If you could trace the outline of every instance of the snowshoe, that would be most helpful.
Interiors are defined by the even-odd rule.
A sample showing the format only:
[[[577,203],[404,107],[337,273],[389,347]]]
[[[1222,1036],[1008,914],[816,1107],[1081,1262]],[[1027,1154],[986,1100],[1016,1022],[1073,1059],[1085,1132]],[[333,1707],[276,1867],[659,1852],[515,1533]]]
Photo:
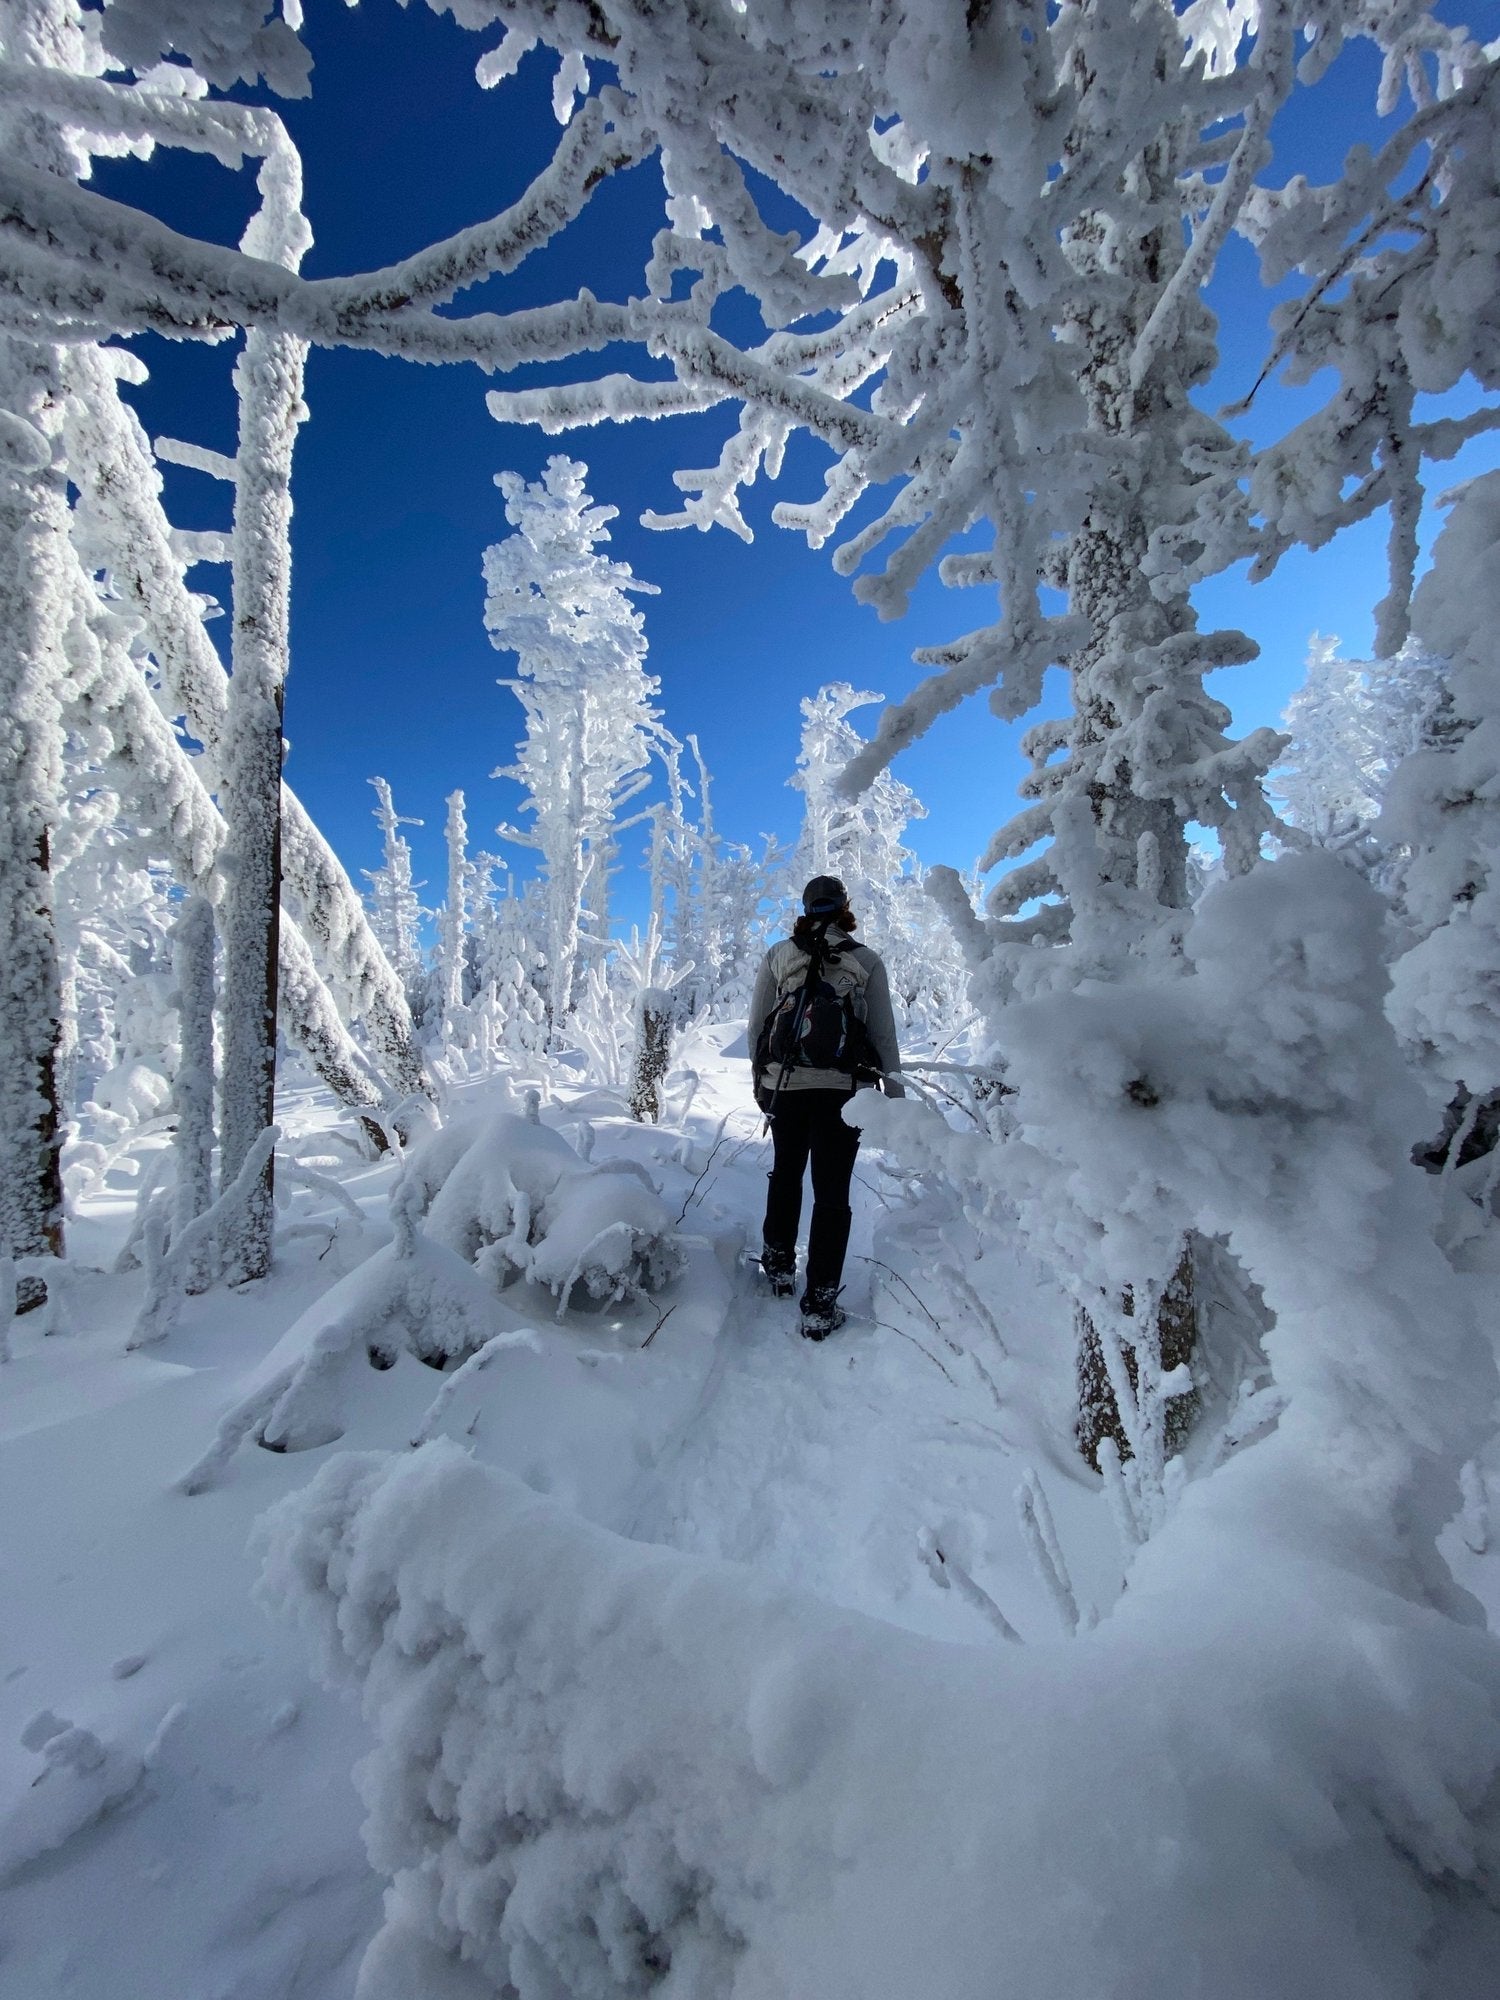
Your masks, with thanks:
[[[795,1289],[795,1253],[768,1247],[762,1249],[760,1267],[773,1296],[779,1298],[791,1297]]]
[[[846,1314],[838,1302],[839,1288],[823,1286],[808,1289],[801,1301],[801,1319],[800,1332],[804,1338],[817,1341],[823,1340],[845,1323]]]

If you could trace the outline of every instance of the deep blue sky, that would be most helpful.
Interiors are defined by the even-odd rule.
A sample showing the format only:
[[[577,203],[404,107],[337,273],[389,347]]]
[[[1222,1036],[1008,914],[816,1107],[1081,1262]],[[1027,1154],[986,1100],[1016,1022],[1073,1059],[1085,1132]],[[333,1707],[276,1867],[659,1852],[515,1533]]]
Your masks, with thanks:
[[[288,775],[353,872],[378,861],[369,776],[389,777],[400,809],[427,822],[410,833],[428,901],[441,898],[443,797],[464,788],[475,847],[517,809],[516,788],[488,775],[512,756],[520,709],[496,679],[515,665],[490,647],[482,625],[481,551],[507,530],[493,474],[508,467],[533,477],[557,450],[587,461],[593,495],[621,509],[610,550],[662,590],[642,603],[666,721],[680,735],[697,732],[713,776],[718,824],[728,838],[794,837],[801,799],[785,785],[796,758],[799,698],[838,678],[899,698],[916,682],[910,651],[983,622],[983,594],[923,586],[904,620],[882,626],[820,554],[769,523],[773,500],[821,492],[822,450],[800,439],[776,488],[757,487],[744,507],[757,538],[747,547],[725,531],[653,533],[638,526],[642,510],[675,506],[674,468],[713,464],[732,414],[591,429],[558,439],[491,421],[483,397],[493,382],[473,367],[430,368],[349,352],[314,352],[295,474],[293,662],[287,697]],[[302,268],[315,277],[377,267],[495,211],[515,197],[556,146],[549,57],[533,53],[513,82],[483,93],[472,77],[483,42],[421,5],[310,0],[306,38],[316,58],[311,99],[278,106],[303,154],[315,243]],[[1291,556],[1266,586],[1226,576],[1198,595],[1205,623],[1240,625],[1262,644],[1261,661],[1217,677],[1240,730],[1276,719],[1299,679],[1310,632],[1337,632],[1353,654],[1370,648],[1372,605],[1384,590],[1384,522],[1373,521],[1318,556]],[[911,840],[924,861],[966,866],[1016,804],[1018,735],[976,701],[942,722],[895,767],[930,808]],[[587,284],[602,299],[638,294],[649,238],[660,222],[660,177],[653,163],[610,181],[560,241],[514,276],[465,295],[460,310],[532,304]],[[175,153],[100,164],[97,185],[197,234],[234,242],[253,203],[253,176]],[[234,450],[231,349],[139,340],[153,379],[133,396],[150,431]],[[1328,84],[1288,109],[1273,175],[1331,175],[1354,138],[1373,137],[1374,60],[1362,49],[1341,57]],[[1258,372],[1268,306],[1246,246],[1234,245],[1210,296],[1221,316],[1223,398],[1241,395]],[[202,474],[167,467],[168,508],[182,527],[227,526],[229,492]],[[1258,398],[1251,435],[1269,436],[1300,401],[1273,383]],[[1432,477],[1432,492],[1498,460],[1489,440]],[[1500,24],[1498,0],[1483,0],[1464,15],[1491,36]],[[200,569],[195,584],[227,597],[227,573]],[[593,358],[598,371],[640,361],[611,354]],[[621,903],[632,914],[639,895],[622,881]]]

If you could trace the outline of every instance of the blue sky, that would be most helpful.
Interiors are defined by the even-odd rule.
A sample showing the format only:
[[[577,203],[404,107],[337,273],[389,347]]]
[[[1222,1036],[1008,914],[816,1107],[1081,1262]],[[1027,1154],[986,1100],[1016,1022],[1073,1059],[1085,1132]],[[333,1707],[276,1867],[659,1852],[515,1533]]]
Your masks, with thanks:
[[[819,554],[769,523],[774,500],[821,492],[822,450],[799,439],[778,485],[748,495],[751,547],[726,532],[647,532],[636,517],[675,505],[674,468],[714,463],[731,414],[593,429],[558,439],[492,421],[483,401],[491,380],[472,367],[422,367],[363,354],[316,352],[308,365],[309,406],[295,467],[293,662],[287,694],[288,775],[353,872],[379,860],[368,777],[388,777],[400,810],[426,822],[409,833],[428,901],[441,897],[443,797],[457,785],[466,791],[474,845],[517,810],[516,787],[488,775],[512,756],[520,708],[496,679],[514,668],[483,633],[482,549],[507,531],[494,473],[508,467],[531,477],[559,449],[588,462],[594,497],[619,508],[611,550],[662,591],[642,603],[666,721],[680,736],[696,731],[713,777],[719,828],[730,839],[795,836],[800,798],[785,785],[796,758],[799,698],[837,678],[898,698],[919,678],[910,651],[978,623],[978,596],[924,584],[904,620],[882,625]],[[534,53],[513,82],[483,93],[472,77],[481,42],[423,6],[309,0],[306,38],[316,58],[311,99],[278,105],[303,154],[315,243],[302,268],[320,277],[382,265],[497,210],[517,195],[555,147],[550,58]],[[1315,556],[1294,555],[1261,587],[1231,573],[1198,593],[1205,624],[1241,626],[1261,643],[1261,660],[1216,677],[1239,730],[1276,719],[1299,679],[1310,632],[1338,632],[1351,654],[1369,650],[1372,606],[1384,590],[1384,523],[1377,519]],[[1016,804],[1019,729],[994,721],[981,699],[945,719],[894,767],[930,809],[911,839],[922,859],[966,866]],[[559,242],[516,274],[464,295],[463,308],[509,309],[587,286],[603,299],[638,294],[648,242],[660,219],[660,178],[652,164],[610,181]],[[194,233],[234,242],[254,201],[251,175],[166,153],[151,162],[102,162],[96,184]],[[140,340],[153,379],[133,397],[149,430],[232,451],[235,437],[229,349]],[[1278,132],[1274,173],[1332,174],[1352,140],[1375,136],[1373,59],[1361,49],[1341,57],[1327,86],[1290,107]],[[1223,400],[1243,394],[1260,366],[1268,305],[1246,246],[1234,245],[1210,296],[1221,317]],[[227,526],[228,491],[202,474],[167,467],[168,510],[182,527]],[[1270,436],[1307,400],[1272,382],[1258,396],[1249,434]],[[1431,477],[1432,492],[1498,461],[1489,439]],[[1463,12],[1485,34],[1500,30],[1500,3],[1488,0]],[[202,569],[195,583],[227,597],[227,573]],[[620,904],[631,915],[640,892],[622,880]]]

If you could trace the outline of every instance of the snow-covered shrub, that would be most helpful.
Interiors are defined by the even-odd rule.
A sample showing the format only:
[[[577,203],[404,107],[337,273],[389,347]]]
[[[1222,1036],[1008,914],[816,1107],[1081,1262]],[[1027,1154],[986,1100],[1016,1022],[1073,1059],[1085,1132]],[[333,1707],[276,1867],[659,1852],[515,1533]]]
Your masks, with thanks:
[[[363,1368],[389,1369],[404,1351],[436,1368],[464,1360],[511,1323],[500,1314],[492,1288],[459,1256],[419,1232],[401,1231],[393,1242],[345,1277],[295,1321],[266,1357],[220,1423],[212,1446],[179,1481],[184,1492],[197,1494],[212,1484],[241,1444],[251,1439],[274,1451],[300,1451],[327,1444],[342,1434],[354,1384]]]
[[[421,1160],[417,1172],[432,1191],[427,1227],[433,1239],[475,1265],[500,1286],[525,1278],[548,1287],[560,1303],[630,1298],[653,1292],[679,1274],[681,1259],[668,1213],[643,1169],[627,1162],[587,1163],[558,1132],[524,1117],[502,1112],[490,1118],[462,1144],[445,1136],[438,1158]]]
[[[1138,1561],[1130,1589],[1096,1630],[1030,1645],[968,1647],[921,1638],[769,1583],[743,1568],[620,1539],[440,1440],[410,1454],[342,1454],[270,1512],[258,1531],[263,1603],[302,1627],[328,1680],[358,1687],[376,1742],[358,1769],[371,1863],[393,1883],[359,1977],[359,1999],[710,2000],[733,1993],[843,2000],[1078,2000],[1078,1995],[1212,1995],[1214,2000],[1481,2000],[1490,1990],[1496,1926],[1485,1888],[1499,1854],[1487,1800],[1500,1768],[1500,1648],[1483,1628],[1443,1618],[1405,1594],[1380,1542],[1339,1535],[1320,1553],[1304,1503],[1322,1520],[1358,1467],[1324,1460],[1320,1485],[1266,1509],[1250,1470],[1271,1439],[1201,1486]]]
[[[927,1152],[1011,1207],[1031,1245],[1116,1343],[1138,1347],[1147,1313],[1128,1318],[1112,1306],[1148,1274],[1171,1272],[1181,1243],[1193,1234],[1223,1242],[1261,1293],[1276,1323],[1265,1339],[1277,1386],[1289,1400],[1274,1455],[1257,1450],[1255,1464],[1268,1468],[1283,1452],[1299,1461],[1287,1484],[1321,1481],[1330,1454],[1345,1468],[1337,1492],[1368,1534],[1373,1519],[1443,1601],[1430,1541],[1457,1504],[1457,1472],[1484,1432],[1494,1368],[1474,1320],[1475,1304],[1432,1243],[1433,1190],[1406,1160],[1423,1104],[1383,1015],[1382,900],[1334,857],[1312,852],[1266,864],[1209,892],[1185,938],[1183,967],[1014,1005],[1002,1017],[1014,1132],[1002,1146],[923,1126],[917,1110],[883,1099],[861,1109],[870,1136],[913,1165]],[[1137,1455],[1131,1476],[1147,1530],[1164,1517],[1163,1405],[1187,1384],[1160,1379],[1148,1366],[1142,1395],[1121,1398]]]

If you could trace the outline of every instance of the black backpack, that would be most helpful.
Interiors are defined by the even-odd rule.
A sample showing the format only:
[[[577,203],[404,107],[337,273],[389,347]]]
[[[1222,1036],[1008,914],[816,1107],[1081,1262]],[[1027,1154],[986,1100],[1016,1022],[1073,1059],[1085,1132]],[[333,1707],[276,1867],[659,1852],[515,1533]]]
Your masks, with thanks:
[[[822,975],[826,960],[838,957],[838,951],[817,943],[812,949],[806,978],[795,988],[783,994],[764,1022],[758,1040],[755,1065],[758,1071],[778,1070],[780,1079],[771,1095],[773,1101],[791,1068],[843,1071],[856,1079],[877,1077],[881,1072],[879,1060],[865,1025],[854,1010],[852,996],[840,996]]]

